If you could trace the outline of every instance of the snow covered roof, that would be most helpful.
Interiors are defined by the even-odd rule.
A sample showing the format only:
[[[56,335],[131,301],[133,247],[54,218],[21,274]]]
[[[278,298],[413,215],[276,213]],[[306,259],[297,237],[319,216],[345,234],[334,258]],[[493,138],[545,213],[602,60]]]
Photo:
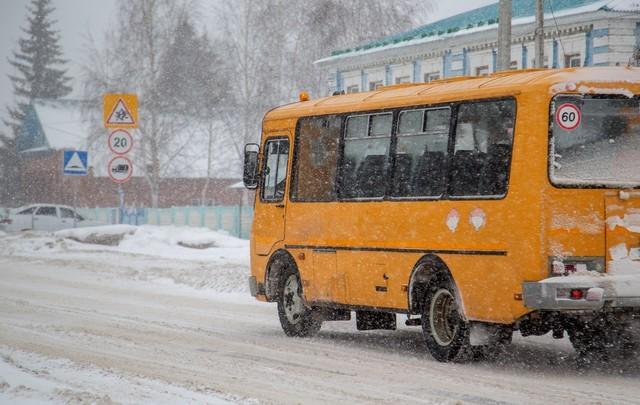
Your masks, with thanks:
[[[410,31],[397,34],[369,42],[353,48],[334,51],[329,57],[314,62],[320,64],[336,61],[343,58],[352,57],[388,49],[430,42],[443,39],[497,28],[498,22],[498,3],[496,3],[472,10],[421,26]],[[636,0],[555,0],[551,2],[544,2],[545,8],[545,19],[599,11],[632,12],[640,12],[640,1]],[[512,26],[532,23],[535,18],[535,1],[529,0],[513,0]]]
[[[38,100],[33,103],[42,129],[50,148],[55,150],[68,149],[82,149],[86,148],[89,131],[87,125],[83,122],[82,115],[82,110],[83,102],[75,100],[58,100],[54,101]]]

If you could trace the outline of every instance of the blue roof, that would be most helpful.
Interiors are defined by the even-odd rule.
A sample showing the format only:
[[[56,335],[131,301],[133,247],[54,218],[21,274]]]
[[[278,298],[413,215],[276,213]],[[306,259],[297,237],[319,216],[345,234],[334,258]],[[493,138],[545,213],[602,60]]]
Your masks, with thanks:
[[[475,27],[494,24],[498,22],[498,3],[496,3],[455,15],[417,28],[410,31],[375,40],[351,49],[340,50],[332,52],[332,57],[350,52],[369,49],[407,41],[414,39],[446,34],[454,33],[464,29],[469,29]],[[602,0],[548,0],[544,2],[545,13],[557,12],[589,5],[595,3],[602,2]],[[535,0],[512,0],[512,19],[535,16]]]

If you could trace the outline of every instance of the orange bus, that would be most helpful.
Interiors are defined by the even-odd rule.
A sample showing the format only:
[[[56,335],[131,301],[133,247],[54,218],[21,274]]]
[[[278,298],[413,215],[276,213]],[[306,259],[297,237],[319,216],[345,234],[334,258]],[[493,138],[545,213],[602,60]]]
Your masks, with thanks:
[[[579,354],[617,354],[634,346],[640,311],[640,69],[620,67],[552,69],[496,73],[488,77],[461,77],[426,83],[394,85],[363,93],[337,95],[285,105],[265,114],[260,145],[251,143],[245,147],[245,186],[257,189],[251,240],[251,294],[261,301],[278,302],[278,314],[285,334],[304,337],[317,333],[323,321],[350,320],[354,311],[358,330],[397,328],[397,314],[404,314],[406,325],[421,325],[428,351],[439,361],[457,361],[509,343],[515,330],[525,336],[552,333],[556,339],[568,335]]]

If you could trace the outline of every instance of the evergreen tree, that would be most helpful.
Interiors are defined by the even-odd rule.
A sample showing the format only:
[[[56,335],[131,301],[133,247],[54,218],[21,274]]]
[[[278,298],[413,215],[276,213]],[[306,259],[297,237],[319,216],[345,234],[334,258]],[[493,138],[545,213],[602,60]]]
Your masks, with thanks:
[[[204,120],[211,119],[220,114],[215,109],[221,106],[229,91],[229,87],[227,79],[218,73],[222,63],[206,33],[198,34],[189,16],[185,14],[180,17],[175,28],[172,40],[164,52],[160,62],[160,72],[156,85],[156,93],[159,97],[160,108],[167,113],[180,114]]]
[[[0,199],[15,198],[19,183],[17,168],[18,157],[15,145],[15,139],[18,135],[29,104],[35,99],[54,99],[66,96],[71,92],[70,80],[63,66],[67,61],[62,58],[62,53],[58,31],[53,28],[55,21],[50,14],[55,10],[50,0],[32,0],[28,7],[27,28],[22,28],[25,36],[18,41],[18,50],[13,52],[13,57],[8,61],[15,69],[16,74],[8,75],[13,85],[15,100],[15,106],[7,107],[8,119],[3,120],[11,130],[11,134],[0,136],[0,190],[6,195],[0,195]]]
[[[52,28],[55,21],[51,19],[51,14],[54,10],[50,0],[33,0],[27,8],[30,14],[27,18],[28,26],[24,31],[26,37],[19,40],[19,50],[13,52],[13,57],[9,62],[17,71],[17,75],[9,75],[13,85],[14,93],[18,100],[16,106],[8,109],[10,121],[6,123],[12,127],[15,136],[22,123],[27,106],[33,99],[54,99],[62,97],[70,93],[71,89],[66,69],[59,68],[68,61],[62,59],[62,52],[59,42],[59,33]]]

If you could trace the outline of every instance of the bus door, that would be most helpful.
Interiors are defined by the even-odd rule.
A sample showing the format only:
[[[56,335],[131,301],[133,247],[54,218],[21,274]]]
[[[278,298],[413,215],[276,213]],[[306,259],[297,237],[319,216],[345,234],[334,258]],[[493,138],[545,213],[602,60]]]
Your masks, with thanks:
[[[263,148],[263,155],[259,196],[255,207],[253,236],[255,243],[255,247],[257,255],[268,255],[275,244],[280,241],[284,240],[285,216],[285,197],[290,144],[286,133],[267,138]]]

